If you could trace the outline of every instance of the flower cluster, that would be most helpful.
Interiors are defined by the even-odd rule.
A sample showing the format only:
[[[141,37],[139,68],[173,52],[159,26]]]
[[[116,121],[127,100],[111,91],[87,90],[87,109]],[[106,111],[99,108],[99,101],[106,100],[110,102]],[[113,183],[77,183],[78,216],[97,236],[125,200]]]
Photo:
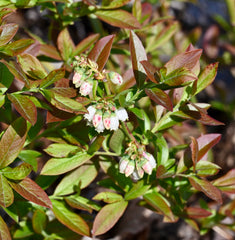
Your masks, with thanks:
[[[125,174],[126,177],[131,176],[135,180],[137,180],[143,177],[144,173],[145,172],[150,175],[151,175],[153,170],[156,166],[156,161],[152,154],[149,153],[143,150],[145,148],[137,146],[139,147],[137,147],[135,143],[131,142],[125,152],[125,154],[121,159],[119,165],[119,172]]]
[[[110,130],[117,130],[119,126],[119,121],[125,121],[128,119],[128,115],[125,109],[120,107],[118,110],[114,103],[109,102],[105,101],[102,101],[102,102],[91,105],[87,108],[88,113],[84,115],[84,118],[87,119],[89,124],[93,125],[98,133],[103,132],[105,129]]]

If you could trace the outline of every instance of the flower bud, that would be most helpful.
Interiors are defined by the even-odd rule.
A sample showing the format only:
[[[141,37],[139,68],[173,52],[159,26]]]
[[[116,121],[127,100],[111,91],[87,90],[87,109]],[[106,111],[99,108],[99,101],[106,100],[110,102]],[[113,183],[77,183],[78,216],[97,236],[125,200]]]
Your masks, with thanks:
[[[91,81],[85,81],[81,84],[80,89],[80,94],[83,96],[89,95],[90,94],[92,90],[93,84]]]
[[[119,120],[115,113],[113,113],[111,114],[110,123],[110,130],[112,130],[116,131],[118,129],[119,125]]]
[[[105,128],[109,130],[111,125],[111,113],[108,111],[106,111],[103,115],[103,123]]]
[[[142,164],[142,169],[148,174],[150,175],[152,172],[153,168],[157,167],[156,166],[156,162],[154,158],[151,154],[147,152],[143,152],[144,162],[143,166]]]
[[[97,127],[95,128],[98,133],[103,132],[105,128],[103,122],[104,121],[100,121]]]
[[[84,114],[84,118],[88,120],[90,123],[92,121],[96,111],[96,108],[93,106],[89,106],[87,109],[88,113]]]
[[[133,161],[129,161],[125,169],[125,173],[124,171],[126,177],[130,176],[134,171],[135,169],[135,162]]]
[[[128,116],[127,112],[124,108],[120,108],[115,111],[115,112],[119,120],[124,121],[128,120]]]
[[[77,88],[80,87],[81,83],[82,85],[83,79],[82,81],[83,73],[79,72],[75,72],[72,80],[73,84],[75,84],[76,89]]]
[[[125,171],[125,170],[129,162],[128,158],[129,157],[125,156],[121,158],[119,165],[119,169],[120,173],[123,173],[124,175]]]
[[[109,79],[115,84],[120,85],[123,83],[123,79],[121,75],[115,72],[109,72],[108,75]]]
[[[101,110],[97,110],[94,115],[93,118],[92,122],[94,127],[96,128],[100,123],[101,121],[102,123],[102,111]]]

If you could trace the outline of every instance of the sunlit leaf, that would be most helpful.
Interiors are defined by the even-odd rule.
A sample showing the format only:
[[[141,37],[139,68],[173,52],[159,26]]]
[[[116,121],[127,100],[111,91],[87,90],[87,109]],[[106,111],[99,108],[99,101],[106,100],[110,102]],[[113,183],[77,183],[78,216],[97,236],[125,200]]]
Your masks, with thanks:
[[[14,180],[21,180],[28,176],[32,170],[32,166],[26,163],[23,163],[13,168],[9,167],[4,168],[2,171],[3,174],[6,178]]]
[[[29,178],[26,178],[21,181],[17,182],[9,181],[11,182],[9,182],[13,189],[23,197],[28,200],[37,204],[44,207],[51,208],[52,208],[52,205],[50,200],[47,195],[43,190],[41,187],[40,187],[33,181]]]
[[[40,86],[41,88],[45,88],[49,86],[59,80],[63,78],[65,74],[65,71],[62,67],[61,69],[57,69],[52,71],[48,74],[46,78],[41,81]]]
[[[10,240],[12,239],[9,231],[8,228],[7,224],[5,223],[1,216],[0,217],[0,239],[5,240]]]
[[[94,236],[100,235],[106,232],[113,227],[123,214],[128,204],[128,202],[123,200],[116,202],[105,205],[99,212],[95,218],[93,225],[92,232]]]
[[[60,201],[52,200],[53,210],[54,213],[56,218],[63,224],[73,231],[79,234],[87,236],[90,236],[89,228],[87,224],[79,215],[75,213],[67,207],[65,203]]]
[[[23,117],[27,120],[34,126],[37,120],[37,111],[36,107],[33,102],[29,99],[27,95],[17,94],[16,94],[12,93],[14,94],[9,94],[7,95],[9,100],[12,102],[15,108],[21,115]]]
[[[14,23],[8,23],[10,24],[5,24],[1,26],[0,27],[0,46],[4,46],[6,44],[14,37],[18,29],[18,25]]]
[[[22,53],[34,43],[34,40],[32,39],[21,39],[19,40],[18,40],[8,44],[4,47],[4,51],[9,51],[9,52],[11,56],[15,56]]]
[[[98,41],[90,52],[88,56],[89,59],[97,63],[98,65],[98,70],[101,71],[104,67],[109,57],[110,52],[112,45],[114,37],[114,35],[111,35],[104,37]]]
[[[5,167],[12,163],[18,155],[23,147],[25,140],[27,131],[27,127],[26,122],[23,118],[19,118],[13,122],[7,129],[5,133],[3,135],[0,142],[0,169]]]
[[[111,203],[118,202],[124,199],[123,198],[123,197],[119,194],[112,192],[101,192],[97,194],[93,197],[93,200],[102,201],[103,201],[107,203]]]
[[[47,56],[53,59],[58,60],[62,60],[60,55],[56,48],[54,46],[45,44],[41,44],[40,46],[39,55],[42,55]]]
[[[102,4],[101,8],[104,9],[112,9],[121,7],[125,5],[131,1],[132,0],[114,0],[112,1],[107,1],[107,3],[104,1],[102,1]],[[104,2],[106,3],[103,3]]]
[[[133,187],[125,194],[124,199],[128,201],[134,199],[135,199],[145,194],[150,187],[150,185],[145,185],[143,180],[139,181],[137,183],[133,183]]]
[[[48,219],[47,220],[47,215],[42,210],[38,209],[33,213],[32,224],[32,226],[35,232],[39,234],[43,233],[42,232],[46,227]]]
[[[136,18],[133,15],[126,11],[119,9],[117,10],[97,10],[95,13],[95,14],[98,18],[111,25],[117,27],[131,29],[136,29],[140,28],[140,25]]]
[[[203,177],[209,176],[217,174],[220,169],[221,168],[217,165],[211,162],[207,161],[201,161],[197,163],[196,168],[197,175]]]
[[[4,207],[8,207],[9,206],[13,203],[14,199],[14,195],[12,189],[8,183],[6,178],[1,174],[0,175],[0,205]]]
[[[45,149],[44,150],[45,152],[51,156],[59,158],[66,157],[72,152],[77,151],[75,150],[79,150],[80,149],[76,146],[68,144],[59,143],[55,143],[50,145]]]
[[[229,171],[223,176],[213,181],[213,185],[218,186],[226,186],[235,185],[235,169],[232,169]]]

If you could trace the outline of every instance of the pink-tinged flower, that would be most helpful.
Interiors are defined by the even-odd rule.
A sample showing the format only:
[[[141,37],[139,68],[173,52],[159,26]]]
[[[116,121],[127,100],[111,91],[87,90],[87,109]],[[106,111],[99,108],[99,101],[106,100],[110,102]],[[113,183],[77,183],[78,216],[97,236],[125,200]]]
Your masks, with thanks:
[[[73,84],[75,84],[76,89],[77,88],[80,87],[83,81],[82,82],[82,78],[83,74],[78,72],[75,72],[75,73],[72,80]]]
[[[104,126],[108,131],[110,129],[111,123],[111,113],[107,111],[103,114],[103,122]]]
[[[95,127],[95,128],[99,126],[102,121],[102,125],[103,124],[102,117],[102,111],[101,110],[97,110],[94,115],[93,118],[92,122],[94,127]]]
[[[110,130],[114,130],[115,131],[118,129],[119,125],[119,120],[115,113],[112,113],[110,119]]]
[[[128,120],[128,116],[127,112],[124,108],[120,108],[115,111],[115,112],[117,116],[120,121],[124,121]]]
[[[125,171],[125,170],[129,162],[128,157],[122,157],[119,164],[119,169],[120,173],[123,173],[124,175]]]
[[[93,106],[89,106],[87,109],[88,113],[84,115],[85,120],[86,118],[90,123],[92,121],[96,111],[96,108]]]
[[[153,156],[151,156],[153,155],[147,152],[143,152],[143,156],[145,161],[143,165],[142,164],[142,169],[148,174],[150,175],[152,172],[152,171],[156,166],[156,162]]]
[[[126,177],[130,176],[134,171],[135,169],[135,162],[133,161],[129,161],[129,162],[126,167],[125,169],[125,173],[124,171]]]
[[[98,126],[95,128],[98,133],[99,133],[103,132],[105,128],[102,120],[101,122],[99,122]]]
[[[81,84],[80,89],[80,94],[83,96],[89,95],[91,93],[93,85],[91,81],[85,81]]]
[[[114,84],[121,85],[123,83],[123,79],[121,75],[115,72],[109,72],[108,74],[109,78]]]

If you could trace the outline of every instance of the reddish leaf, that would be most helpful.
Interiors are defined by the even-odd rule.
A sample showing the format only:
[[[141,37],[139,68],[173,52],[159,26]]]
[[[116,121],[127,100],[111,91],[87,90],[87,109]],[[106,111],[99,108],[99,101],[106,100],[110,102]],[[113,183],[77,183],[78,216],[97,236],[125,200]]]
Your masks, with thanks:
[[[10,240],[12,239],[9,231],[8,228],[7,224],[5,223],[1,216],[0,217],[0,239],[5,240]]]
[[[0,169],[1,169],[7,166],[11,163],[13,162],[20,152],[23,147],[25,141],[27,130],[27,126],[26,121],[22,118],[18,118],[8,127],[6,131],[3,135],[0,142]]]
[[[54,46],[45,44],[41,44],[40,46],[39,55],[42,55],[47,56],[53,59],[58,60],[62,60],[60,55],[56,48]]]
[[[13,203],[14,199],[14,195],[12,189],[8,183],[6,178],[1,174],[0,175],[0,205],[4,207],[8,207],[9,206]]]
[[[154,89],[145,89],[146,94],[148,95],[150,99],[151,99],[158,104],[163,106],[164,107],[168,110],[171,111],[173,110],[173,106],[170,98],[163,90],[156,88],[152,88]]]
[[[157,83],[158,83],[158,82],[155,77],[156,71],[158,70],[155,66],[151,65],[148,61],[144,60],[142,61],[141,62],[141,63],[143,66],[148,77],[152,82]]]
[[[125,90],[130,88],[136,84],[136,83],[133,71],[132,69],[128,69],[130,70],[126,70],[128,71],[124,73],[123,78],[123,84],[118,88],[118,92],[121,92]]]
[[[198,161],[199,148],[197,140],[193,137],[189,137],[191,138],[191,142],[190,146],[192,154],[192,158],[194,171],[195,171],[195,167]]]
[[[15,41],[6,45],[4,48],[4,50],[11,52],[11,56],[15,56],[22,53],[34,43],[34,40],[30,39],[22,39]]]
[[[3,46],[7,44],[15,35],[18,29],[18,25],[14,23],[8,23],[10,24],[5,24],[1,26],[0,27],[0,46]]]
[[[97,41],[100,35],[101,34],[93,34],[89,36],[81,41],[75,48],[74,53],[73,51],[73,56],[75,56],[80,54],[90,47]]]
[[[226,186],[235,185],[235,169],[232,169],[223,176],[213,181],[213,184],[217,186]]]
[[[86,222],[78,215],[68,208],[64,202],[56,201],[57,200],[52,200],[53,210],[54,213],[56,218],[63,224],[73,231],[79,234],[87,236],[90,236],[89,228]]]
[[[65,29],[61,31],[58,37],[57,42],[58,48],[60,52],[62,58],[66,63],[71,58],[73,57],[73,52],[75,48],[74,44],[70,36],[69,32],[67,28],[65,28]]]
[[[206,155],[211,148],[219,142],[221,138],[221,134],[206,134],[204,135],[203,135],[198,138],[197,139],[199,150],[198,157],[198,161],[203,160],[205,160],[206,156]]]
[[[147,56],[144,48],[140,40],[137,36],[132,30],[130,33],[130,47],[132,63],[134,74],[138,87],[141,87],[146,79],[146,72],[142,64],[141,63],[142,61],[147,60]]]
[[[93,227],[92,232],[94,236],[100,235],[107,232],[110,228],[111,229],[123,214],[126,208],[127,208],[128,202],[123,200],[120,201],[105,205],[99,212],[95,218],[93,225]]]
[[[202,71],[198,78],[197,83],[196,90],[194,94],[195,95],[202,91],[204,89],[211,84],[214,80],[216,76],[218,67],[218,62],[209,65]]]
[[[62,68],[58,69],[52,71],[48,74],[46,78],[41,81],[40,86],[41,88],[45,88],[49,86],[59,80],[63,78],[65,74],[65,70]]]
[[[186,210],[186,214],[187,214],[189,218],[197,219],[198,218],[205,218],[211,215],[212,213],[206,210],[199,207],[188,207],[184,210]]]
[[[203,179],[200,179],[194,176],[189,176],[189,180],[191,184],[196,190],[201,191],[207,196],[210,198],[214,200],[220,204],[222,204],[222,199],[221,192],[214,186],[208,181]]]
[[[23,197],[28,200],[37,204],[44,207],[51,208],[52,208],[52,204],[48,196],[47,195],[40,186],[39,186],[33,181],[29,178],[26,178],[19,182],[9,182],[13,189]]]
[[[166,63],[165,66],[167,69],[167,74],[177,69],[184,67],[190,70],[192,70],[197,64],[199,60],[202,53],[202,50],[200,49],[197,50],[187,51],[183,53],[179,54],[172,58],[171,59],[171,60]]]
[[[118,9],[119,10],[97,10],[95,13],[95,14],[98,18],[111,25],[117,27],[131,29],[136,29],[140,28],[140,25],[136,18],[133,15],[126,11]]]
[[[170,207],[170,205],[166,199],[159,193],[154,191],[155,192],[148,193],[143,196],[145,201],[156,210],[157,210],[157,212],[165,216],[166,220],[171,222],[175,222],[176,220],[175,216],[174,216]]]
[[[29,96],[18,94],[7,94],[8,98],[13,104],[15,108],[21,115],[23,117],[27,120],[33,125],[36,123],[37,119],[37,111],[36,107],[32,101],[27,97]]]
[[[97,42],[94,47],[91,51],[88,56],[89,59],[97,63],[99,71],[101,71],[104,67],[109,57],[110,52],[112,45],[114,37],[114,35],[111,35],[104,37]]]

